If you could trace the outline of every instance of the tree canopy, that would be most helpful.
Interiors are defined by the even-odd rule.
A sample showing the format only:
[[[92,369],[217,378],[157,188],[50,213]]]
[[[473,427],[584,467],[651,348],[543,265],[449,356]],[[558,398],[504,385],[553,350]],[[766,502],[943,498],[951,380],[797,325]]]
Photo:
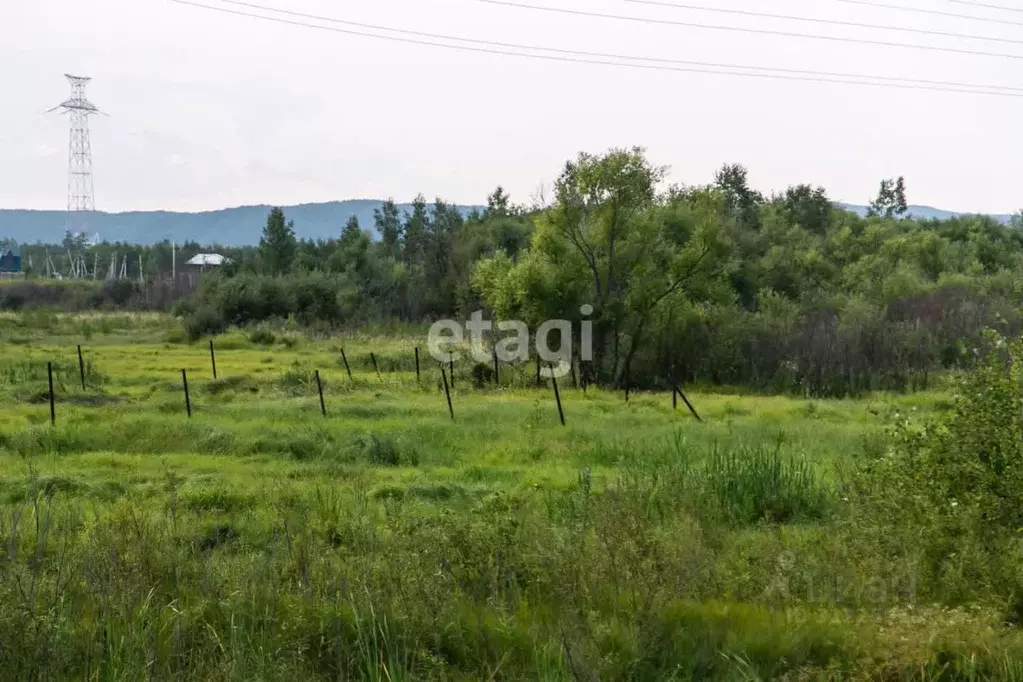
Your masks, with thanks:
[[[680,381],[705,381],[830,395],[927,383],[933,371],[970,362],[963,343],[978,340],[983,327],[997,326],[1008,333],[1023,328],[1023,211],[1008,226],[978,215],[941,221],[907,218],[906,181],[901,177],[883,180],[868,216],[860,217],[835,205],[824,188],[806,182],[766,195],[752,188],[745,166],[725,164],[707,185],[666,185],[667,170],[651,162],[642,148],[579,155],[566,163],[552,189],[540,192],[528,205],[516,204],[500,185],[488,196],[485,209],[467,214],[442,199],[418,195],[407,213],[389,199],[374,215],[375,236],[354,220],[338,226],[336,239],[296,240],[293,225],[279,208],[270,210],[258,248],[215,249],[235,262],[229,271],[206,274],[198,298],[208,307],[231,312],[230,322],[252,320],[244,311],[286,316],[315,300],[303,315],[328,325],[356,325],[372,321],[426,322],[444,318],[466,319],[478,308],[498,319],[519,319],[534,328],[547,319],[593,324],[593,356],[589,368],[596,380],[609,385],[664,386]],[[174,250],[168,242],[151,247],[70,242],[66,245],[23,247],[23,262],[40,264],[65,252],[87,265],[121,254],[134,269],[141,262],[146,279],[171,271]],[[221,279],[284,276],[296,291],[279,293],[280,306],[223,304]],[[176,247],[178,267],[205,246],[189,243]],[[265,285],[251,282],[251,292]]]

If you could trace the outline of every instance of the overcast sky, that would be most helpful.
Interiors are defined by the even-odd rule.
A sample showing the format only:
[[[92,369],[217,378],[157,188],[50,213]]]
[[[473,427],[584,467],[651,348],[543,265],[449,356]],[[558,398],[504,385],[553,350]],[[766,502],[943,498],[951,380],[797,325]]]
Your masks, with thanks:
[[[0,0],[0,208],[63,208],[66,204],[67,120],[41,113],[68,97],[65,72],[93,77],[87,95],[110,116],[91,119],[97,210],[201,210],[256,203],[287,204],[355,198],[410,198],[419,193],[462,203],[479,203],[499,183],[522,203],[579,151],[599,152],[613,146],[644,146],[654,161],[671,167],[673,182],[706,183],[723,162],[740,162],[749,167],[753,184],[764,192],[803,182],[824,185],[833,199],[866,204],[882,177],[906,175],[910,201],[952,210],[1009,213],[1023,206],[1023,98],[772,80],[547,61],[442,49],[286,25],[175,4],[169,0]],[[1020,55],[1017,59],[823,41],[533,11],[468,0],[250,0],[263,5],[392,27],[512,43],[670,59],[992,84],[1023,89],[1023,31],[1023,0],[1000,0],[1020,12],[997,11],[944,0],[881,0],[877,1],[987,17],[1004,23],[972,21],[879,9],[833,0],[687,0],[696,5],[1002,37],[1001,43],[743,17],[609,0],[518,0],[538,5],[666,20],[832,35]]]

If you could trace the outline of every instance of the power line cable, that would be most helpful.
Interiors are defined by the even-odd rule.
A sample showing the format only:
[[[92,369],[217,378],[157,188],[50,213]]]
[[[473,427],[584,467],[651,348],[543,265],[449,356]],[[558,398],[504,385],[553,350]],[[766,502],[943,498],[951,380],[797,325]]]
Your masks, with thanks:
[[[1015,26],[1023,26],[1023,22],[964,14],[939,10],[912,7],[868,0],[835,0],[840,3],[900,11],[952,18]]]
[[[974,0],[948,0],[951,2],[964,5],[980,7],[1002,11],[1019,12],[1023,12],[1023,8],[1016,7],[1012,7],[981,2],[978,2]]]
[[[479,0],[480,2],[517,8],[580,16],[674,26],[787,37],[902,48],[1019,60],[1023,60],[1023,54],[1000,53],[949,47],[921,45],[881,40],[811,34],[771,29],[751,28],[632,16],[601,13],[589,11],[550,7],[500,0]]]
[[[384,31],[408,35],[521,50],[531,50],[605,59],[619,59],[688,66],[773,71],[781,73],[839,78],[866,79],[925,85],[952,86],[966,88],[999,89],[1023,92],[1023,87],[1000,86],[861,74],[758,66],[754,67],[734,64],[672,59],[575,50],[468,38],[406,29],[400,29],[283,9],[241,0],[219,0],[225,4],[234,5],[323,22],[340,24],[378,31]]]
[[[626,67],[678,72],[755,77],[759,78],[882,87],[1015,97],[1023,97],[1023,88],[1004,86],[936,81],[880,76],[874,76],[720,64],[585,52],[564,49],[502,43],[383,27],[374,27],[379,30],[408,34],[423,35],[439,39],[500,46],[494,48],[469,45],[455,45],[422,39],[377,34],[238,10],[186,0],[169,0],[174,3],[233,15],[249,17],[282,24],[390,41],[481,53],[505,55],[564,62]],[[235,0],[224,1],[288,15],[313,16]],[[370,26],[328,17],[314,17],[318,20],[353,25]],[[520,50],[555,52],[555,54],[536,54]],[[657,63],[626,63],[622,59]],[[516,49],[498,49],[511,47]]]
[[[743,16],[849,27],[893,31],[933,36],[1016,44],[1023,44],[1023,40],[1018,39],[976,35],[936,30],[882,25],[851,21],[766,13],[747,10],[716,8],[672,2],[664,0],[625,0],[625,2],[635,4]]]

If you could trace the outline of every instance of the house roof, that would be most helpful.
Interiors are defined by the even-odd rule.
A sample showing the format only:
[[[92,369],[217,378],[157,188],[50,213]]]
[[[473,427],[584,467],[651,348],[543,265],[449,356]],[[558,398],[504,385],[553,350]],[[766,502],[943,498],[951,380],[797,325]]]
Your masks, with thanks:
[[[9,253],[16,258],[20,258],[20,246],[0,246],[0,257],[5,256]]]
[[[204,254],[200,253],[187,261],[186,265],[199,266],[219,266],[224,264],[231,263],[231,260],[219,254]]]

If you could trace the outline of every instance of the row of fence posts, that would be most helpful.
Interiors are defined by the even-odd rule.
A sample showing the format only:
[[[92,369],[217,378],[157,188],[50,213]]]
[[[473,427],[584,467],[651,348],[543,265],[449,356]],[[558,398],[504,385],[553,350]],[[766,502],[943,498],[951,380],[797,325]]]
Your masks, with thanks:
[[[454,389],[454,361],[452,352],[449,357],[447,373],[441,364],[441,374],[450,417],[453,422],[455,418],[450,390]],[[677,410],[677,398],[681,398],[695,419],[700,422],[704,421],[677,383],[672,390],[672,401],[673,409]],[[51,424],[55,424],[56,417],[52,362],[47,362]],[[560,423],[564,426],[566,422],[557,379],[553,372],[554,364],[550,364],[553,391],[558,410]],[[191,418],[192,410],[186,369],[181,369],[182,382],[187,416]],[[327,413],[319,369],[314,371],[321,413],[326,418]],[[82,389],[86,391],[86,383],[84,359],[81,345],[77,345],[77,351]],[[209,345],[212,373],[214,380],[218,379],[214,341],[210,340]],[[495,350],[493,354],[495,386],[500,384],[500,364]],[[415,347],[415,367],[417,383],[421,382],[420,349]],[[349,379],[353,377],[344,349],[340,348],[340,354]],[[375,353],[370,352],[371,362],[379,379],[381,376]],[[578,387],[574,363],[571,368],[574,386]],[[630,395],[629,383],[626,380],[625,397],[628,403]],[[537,384],[540,384],[541,366],[538,360],[537,365]],[[588,382],[584,379],[581,384],[585,394]]]

